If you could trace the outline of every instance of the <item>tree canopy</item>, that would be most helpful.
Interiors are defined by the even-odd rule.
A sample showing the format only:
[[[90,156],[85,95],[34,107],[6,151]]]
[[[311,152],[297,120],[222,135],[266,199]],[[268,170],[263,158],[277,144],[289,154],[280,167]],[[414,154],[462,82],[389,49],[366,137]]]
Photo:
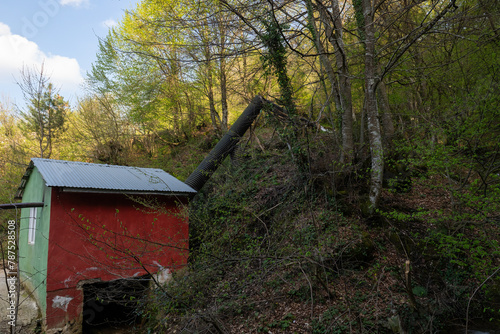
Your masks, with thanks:
[[[313,333],[330,333],[329,320],[357,318],[360,332],[379,331],[378,314],[365,320],[366,302],[351,296],[335,300],[331,280],[353,289],[348,277],[353,272],[364,274],[358,285],[375,300],[383,279],[390,280],[400,288],[385,295],[388,310],[380,311],[402,333],[410,327],[423,333],[438,317],[443,324],[447,316],[464,319],[464,310],[477,293],[484,299],[483,313],[499,320],[498,294],[500,182],[500,2],[493,0],[275,0],[258,1],[222,0],[142,0],[99,42],[99,52],[87,77],[85,93],[72,111],[43,72],[24,69],[21,84],[27,106],[20,110],[4,102],[0,114],[0,160],[2,179],[15,179],[32,156],[159,167],[184,180],[257,94],[269,101],[239,149],[248,169],[238,169],[239,159],[235,159],[192,203],[192,251],[193,275],[185,281],[202,288],[199,296],[181,282],[168,291],[179,297],[157,301],[162,315],[172,313],[185,319],[186,328],[225,332],[218,322],[239,314],[224,315],[224,306],[247,314],[259,302],[243,303],[247,289],[257,296],[260,292],[239,284],[248,280],[269,292],[284,284],[289,288],[287,297],[310,301]],[[6,201],[15,181],[2,182],[0,195]],[[316,306],[314,299],[321,291],[328,302],[339,308]],[[306,277],[301,288],[291,287],[297,276]],[[276,268],[287,274],[279,277],[270,274]],[[289,323],[285,315],[275,327]],[[260,331],[272,328],[262,323]]]

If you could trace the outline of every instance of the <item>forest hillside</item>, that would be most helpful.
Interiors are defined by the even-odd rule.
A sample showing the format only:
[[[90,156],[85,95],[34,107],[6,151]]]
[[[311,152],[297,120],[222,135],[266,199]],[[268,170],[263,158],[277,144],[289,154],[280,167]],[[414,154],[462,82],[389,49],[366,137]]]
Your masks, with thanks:
[[[69,106],[41,69],[23,69],[20,85],[28,104],[22,109],[0,101],[0,203],[11,202],[26,167],[32,157],[161,168],[184,181],[232,125],[255,95],[270,100],[235,149],[189,204],[190,236],[189,267],[175,273],[172,281],[138,302],[141,332],[175,333],[462,333],[466,329],[494,329],[500,326],[500,4],[494,0],[361,0],[247,1],[141,0],[99,44],[99,53],[86,81],[86,92],[75,106]],[[2,223],[13,218],[14,212],[1,212]]]

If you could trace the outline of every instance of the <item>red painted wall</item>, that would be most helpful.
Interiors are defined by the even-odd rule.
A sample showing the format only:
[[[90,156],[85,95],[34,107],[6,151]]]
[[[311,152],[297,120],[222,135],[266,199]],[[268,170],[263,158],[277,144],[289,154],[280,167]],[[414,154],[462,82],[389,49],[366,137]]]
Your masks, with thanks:
[[[173,271],[187,264],[188,247],[187,197],[176,198],[169,196],[129,196],[120,194],[71,193],[52,188],[51,215],[47,271],[47,328],[53,328],[65,322],[79,317],[81,312],[81,290],[76,291],[77,283],[84,280],[97,279],[105,281],[154,273],[162,267]],[[66,312],[53,307],[54,296],[67,296],[74,298],[69,304]]]

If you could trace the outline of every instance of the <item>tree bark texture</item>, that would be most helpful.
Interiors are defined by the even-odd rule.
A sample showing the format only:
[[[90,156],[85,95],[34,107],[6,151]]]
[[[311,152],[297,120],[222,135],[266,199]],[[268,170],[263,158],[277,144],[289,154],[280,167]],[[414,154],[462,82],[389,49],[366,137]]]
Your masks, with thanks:
[[[221,123],[221,128],[224,133],[228,127],[228,114],[227,91],[226,64],[226,59],[225,55],[226,49],[226,27],[224,23],[222,18],[218,18],[218,24],[220,40],[220,79],[221,101],[222,116]]]
[[[370,210],[372,212],[376,209],[379,199],[382,187],[384,164],[384,152],[382,142],[381,128],[378,116],[377,100],[376,96],[377,86],[375,50],[375,30],[373,16],[374,18],[374,9],[370,0],[363,0],[362,2],[365,25],[364,30],[366,38],[365,43],[365,103],[367,118],[368,135],[370,144],[371,162],[370,188],[369,192]]]
[[[394,136],[395,130],[390,108],[386,84],[381,80],[378,85],[377,89],[378,101],[378,105],[381,111],[381,118],[383,130],[383,136],[384,146],[386,150],[390,150],[392,146],[392,140]]]

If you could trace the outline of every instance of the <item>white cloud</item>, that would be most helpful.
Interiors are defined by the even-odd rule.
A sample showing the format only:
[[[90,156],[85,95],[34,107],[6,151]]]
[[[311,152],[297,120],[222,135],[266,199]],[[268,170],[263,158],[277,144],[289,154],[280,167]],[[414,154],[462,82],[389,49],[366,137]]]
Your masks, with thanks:
[[[108,19],[104,21],[103,20],[102,24],[104,27],[111,28],[117,25],[118,23],[113,19]]]
[[[12,34],[9,27],[5,24],[0,22],[0,82],[2,85],[11,84],[19,78],[20,70],[25,66],[31,69],[34,67],[40,69],[44,63],[44,72],[55,86],[61,88],[61,94],[73,94],[77,92],[83,80],[81,73],[80,67],[76,59],[57,55],[48,55],[38,48],[37,44],[20,35]]]
[[[76,7],[78,7],[85,4],[88,4],[89,0],[60,0],[60,4],[63,6],[68,5]]]

